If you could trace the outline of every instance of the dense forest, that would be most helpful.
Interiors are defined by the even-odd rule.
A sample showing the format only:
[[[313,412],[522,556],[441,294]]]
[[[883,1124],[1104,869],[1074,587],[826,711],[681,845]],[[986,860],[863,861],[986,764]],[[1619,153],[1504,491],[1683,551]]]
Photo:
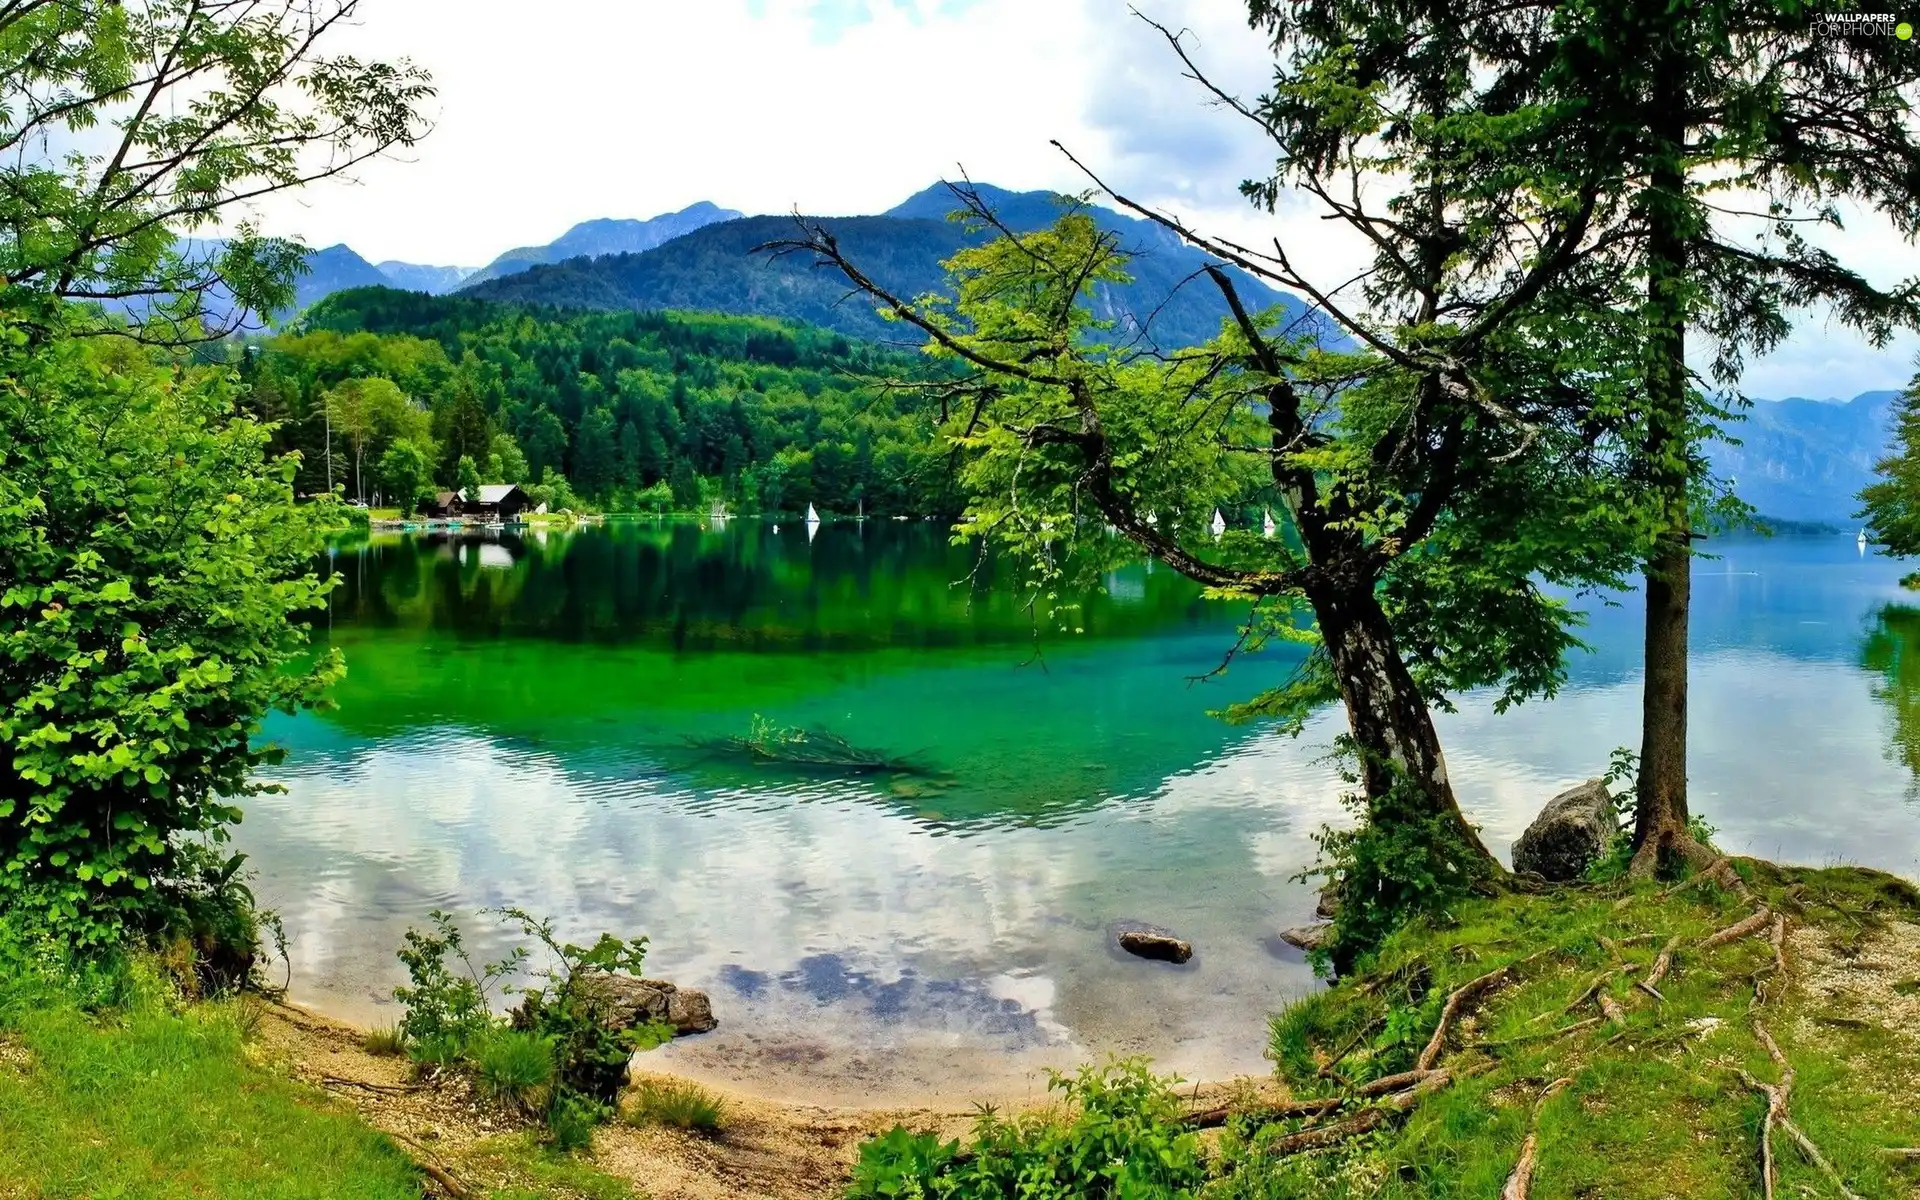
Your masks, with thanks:
[[[880,382],[925,367],[916,360],[827,332],[765,319],[665,313],[580,313],[362,288],[327,298],[289,332],[240,347],[241,373],[252,412],[277,424],[278,450],[301,452],[297,489],[311,495],[339,485],[352,500],[410,508],[434,491],[490,483],[528,484],[555,508],[701,511],[719,499],[738,512],[863,511],[877,515],[952,513],[958,506],[934,431],[939,415],[915,395]]]

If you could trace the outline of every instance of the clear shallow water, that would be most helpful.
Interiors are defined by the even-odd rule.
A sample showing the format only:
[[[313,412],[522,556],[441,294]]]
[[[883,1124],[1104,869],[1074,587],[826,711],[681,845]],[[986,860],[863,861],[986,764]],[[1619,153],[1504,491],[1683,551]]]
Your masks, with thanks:
[[[652,937],[648,971],[712,993],[722,1030],[655,1052],[659,1064],[739,1086],[856,1104],[1038,1090],[1034,1067],[1112,1053],[1145,1053],[1192,1078],[1263,1069],[1264,1015],[1312,980],[1276,932],[1307,917],[1313,897],[1291,878],[1312,860],[1311,830],[1339,816],[1337,775],[1323,755],[1343,719],[1330,711],[1297,740],[1215,722],[1206,712],[1286,673],[1284,654],[1241,662],[1224,678],[1193,686],[1231,640],[1236,615],[1163,570],[1118,572],[1074,614],[1079,636],[1030,619],[1015,584],[977,565],[923,524],[826,525],[817,533],[738,522],[722,531],[634,523],[528,541],[389,538],[346,551],[328,635],[349,657],[336,711],[275,720],[288,794],[256,799],[238,836],[292,932],[295,997],[355,1020],[390,1020],[399,935],[428,911],[514,904],[554,916],[576,940],[606,929]],[[1903,568],[1836,538],[1726,541],[1696,575],[1692,794],[1728,849],[1805,862],[1848,861],[1920,876],[1920,613],[1899,610]],[[1499,716],[1471,696],[1440,724],[1462,801],[1502,852],[1551,793],[1601,771],[1612,746],[1637,743],[1639,610],[1629,596],[1616,608],[1589,601],[1592,643],[1562,696]],[[952,781],[788,777],[698,755],[688,739],[745,733],[756,713],[786,725],[826,725],[856,743],[925,758]],[[1170,927],[1197,945],[1185,967],[1135,961],[1112,948],[1112,925],[1129,919]]]

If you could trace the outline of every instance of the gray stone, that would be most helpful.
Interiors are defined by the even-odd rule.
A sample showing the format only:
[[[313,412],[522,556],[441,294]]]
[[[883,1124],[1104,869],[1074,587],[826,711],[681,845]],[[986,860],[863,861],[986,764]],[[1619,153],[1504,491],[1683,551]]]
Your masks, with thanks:
[[[574,982],[575,993],[602,1007],[608,1027],[618,1030],[652,1022],[664,1022],[673,1026],[677,1035],[703,1033],[718,1027],[708,996],[696,990],[681,989],[669,982],[595,971],[580,975]]]
[[[1513,868],[1516,873],[1531,873],[1551,882],[1570,882],[1581,878],[1590,864],[1604,853],[1618,830],[1613,802],[1602,779],[1592,779],[1553,798],[1513,846]]]
[[[1333,921],[1338,915],[1341,903],[1340,892],[1340,882],[1335,879],[1330,879],[1319,891],[1314,916],[1323,921]]]
[[[1138,930],[1125,930],[1118,935],[1118,943],[1123,950],[1142,958],[1179,964],[1188,962],[1192,956],[1191,943],[1166,935]]]
[[[1318,949],[1324,944],[1331,932],[1332,924],[1316,924],[1283,930],[1279,935],[1281,940],[1304,951],[1311,952]]]

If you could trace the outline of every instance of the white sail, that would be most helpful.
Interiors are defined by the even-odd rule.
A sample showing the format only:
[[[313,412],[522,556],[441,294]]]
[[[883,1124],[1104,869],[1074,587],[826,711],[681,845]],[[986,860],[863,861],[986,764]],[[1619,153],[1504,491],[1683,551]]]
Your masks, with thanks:
[[[1266,510],[1264,515],[1263,526],[1263,536],[1271,538],[1276,531],[1276,525],[1272,517],[1270,510]]]
[[[820,524],[820,518],[814,506],[809,504],[806,514],[806,521],[810,526]]]
[[[817,518],[806,523],[805,526],[809,543],[813,541],[817,535],[819,527],[819,523]]]
[[[1221,512],[1216,508],[1213,513],[1212,520],[1210,526],[1213,535],[1217,538],[1223,534],[1226,528],[1226,523]]]

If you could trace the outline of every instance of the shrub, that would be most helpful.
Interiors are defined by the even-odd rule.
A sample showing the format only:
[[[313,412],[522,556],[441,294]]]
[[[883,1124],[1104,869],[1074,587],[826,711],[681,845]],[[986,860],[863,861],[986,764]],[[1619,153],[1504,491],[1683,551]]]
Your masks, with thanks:
[[[626,1114],[629,1123],[666,1125],[689,1131],[718,1132],[725,1118],[725,1101],[690,1081],[650,1081],[642,1081],[635,1089],[632,1103]]]
[[[556,1149],[568,1152],[591,1147],[594,1127],[605,1121],[609,1113],[608,1107],[581,1095],[563,1090],[555,1093],[547,1114],[549,1139]]]
[[[404,1043],[416,1061],[447,1067],[459,1060],[498,1023],[490,1008],[490,995],[499,980],[517,968],[523,954],[477,968],[464,946],[461,932],[448,913],[436,909],[429,914],[433,927],[429,933],[409,928],[398,956],[408,972],[411,985],[395,989],[395,998],[407,1009],[398,1026]]]
[[[1008,1120],[987,1109],[977,1121],[969,1154],[962,1154],[958,1144],[898,1128],[863,1145],[848,1196],[853,1200],[922,1196],[972,1200],[1018,1196],[1025,1200],[1099,1200],[1140,1197],[1193,1197],[1206,1178],[1198,1137],[1184,1126],[1171,1082],[1154,1076],[1141,1060],[1127,1060],[1102,1067],[1086,1066],[1071,1077],[1053,1072],[1048,1089],[1063,1093],[1067,1106],[1064,1114],[1034,1113]]]
[[[483,1092],[524,1112],[537,1112],[546,1107],[555,1073],[555,1053],[552,1038],[525,1031],[501,1029],[484,1036],[471,1054]]]
[[[175,916],[166,892],[179,873],[182,841],[203,833],[218,842],[240,814],[231,801],[263,790],[255,771],[276,758],[254,738],[266,713],[315,705],[341,668],[337,652],[313,657],[296,613],[321,606],[329,585],[313,568],[326,531],[338,524],[336,504],[295,504],[290,483],[295,461],[268,457],[269,430],[235,413],[233,378],[225,368],[166,362],[126,338],[60,338],[32,347],[18,327],[0,325],[0,603],[0,907],[35,910],[38,920],[76,946],[110,946],[129,928],[146,934]]]

